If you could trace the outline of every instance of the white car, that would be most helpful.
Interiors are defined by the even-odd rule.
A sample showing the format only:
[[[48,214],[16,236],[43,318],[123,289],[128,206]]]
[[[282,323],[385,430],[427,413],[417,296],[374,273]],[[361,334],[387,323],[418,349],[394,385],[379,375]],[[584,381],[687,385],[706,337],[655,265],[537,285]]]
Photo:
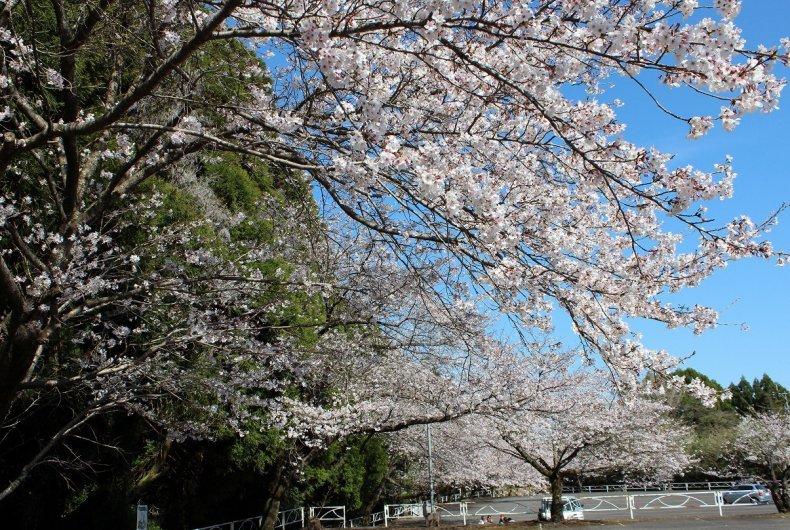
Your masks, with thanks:
[[[584,520],[583,506],[577,499],[576,497],[568,496],[562,496],[562,501],[564,502],[563,513],[564,520]],[[540,508],[538,514],[538,519],[542,521],[549,521],[551,518],[551,497],[544,497],[542,499]]]

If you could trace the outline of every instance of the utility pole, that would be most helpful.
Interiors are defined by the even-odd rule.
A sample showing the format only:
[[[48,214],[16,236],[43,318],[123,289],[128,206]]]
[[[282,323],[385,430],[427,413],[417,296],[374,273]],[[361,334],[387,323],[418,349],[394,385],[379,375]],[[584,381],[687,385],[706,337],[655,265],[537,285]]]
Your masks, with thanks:
[[[428,467],[430,490],[430,507],[431,513],[435,513],[435,505],[434,498],[435,500],[434,483],[433,469],[432,456],[432,449],[431,426],[432,425],[428,424],[426,426],[427,437],[428,451]]]

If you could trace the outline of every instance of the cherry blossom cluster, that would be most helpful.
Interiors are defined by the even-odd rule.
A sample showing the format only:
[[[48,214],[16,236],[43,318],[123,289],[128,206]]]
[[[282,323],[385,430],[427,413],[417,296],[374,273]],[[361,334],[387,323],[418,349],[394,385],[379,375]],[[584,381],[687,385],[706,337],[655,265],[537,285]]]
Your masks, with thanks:
[[[515,409],[468,415],[432,428],[437,481],[448,485],[519,486],[548,487],[547,483],[570,475],[579,476],[619,473],[628,480],[666,479],[687,468],[694,461],[685,449],[691,432],[669,417],[669,407],[650,397],[636,394],[616,400],[606,391],[607,385],[599,376],[575,372],[566,374],[563,385],[552,385],[540,394],[540,398]],[[413,458],[416,466],[415,476],[425,476],[424,429],[414,427],[395,435],[396,447]]]
[[[732,465],[731,470],[745,476],[755,476],[768,486],[778,511],[783,514],[790,510],[790,410],[785,406],[784,410],[756,412],[743,418],[737,428],[731,455]]]
[[[603,98],[606,79],[617,75],[648,90],[641,78],[655,74],[665,85],[727,96],[719,115],[681,116],[656,99],[658,110],[690,124],[692,138],[706,133],[718,119],[729,131],[749,112],[775,110],[784,81],[771,71],[775,63],[788,60],[785,47],[748,49],[734,21],[739,2],[717,2],[718,15],[686,20],[699,7],[695,1],[495,2],[383,1],[367,4],[340,1],[274,2],[227,0],[197,13],[187,1],[171,0],[151,10],[159,67],[90,110],[75,107],[63,116],[52,116],[39,93],[27,93],[21,79],[46,72],[39,89],[62,96],[79,90],[78,74],[53,63],[34,67],[40,59],[14,23],[23,11],[4,10],[6,134],[2,157],[6,171],[22,172],[21,157],[38,152],[41,161],[59,160],[68,179],[61,208],[73,227],[96,224],[115,200],[132,200],[141,181],[178,165],[191,154],[207,148],[246,153],[305,173],[341,213],[373,231],[405,261],[414,256],[456,272],[456,286],[464,282],[526,327],[550,329],[552,308],[568,311],[579,336],[621,375],[649,366],[654,353],[629,346],[628,317],[648,318],[701,331],[716,324],[716,313],[706,308],[687,309],[660,302],[662,292],[695,285],[732,258],[774,255],[770,245],[759,240],[763,225],[737,219],[721,231],[711,230],[699,202],[731,196],[734,173],[728,161],[709,171],[671,167],[671,156],[629,142],[613,106],[599,99],[570,97],[561,88],[576,83]],[[215,102],[179,74],[178,66],[203,56],[209,43],[238,40],[253,51],[237,64],[220,66],[246,86],[243,101]],[[108,23],[98,12],[84,19],[72,45],[77,50]],[[702,242],[690,252],[677,250],[689,236],[662,228],[666,218],[675,218]],[[59,139],[87,137],[104,132],[86,153]],[[259,57],[272,57],[273,70],[268,76]],[[640,351],[641,360],[633,363],[629,352]],[[117,90],[117,78],[111,78],[107,89]],[[116,28],[109,39],[125,38]]]
[[[764,479],[790,481],[790,414],[787,410],[779,412],[760,412],[744,417],[738,428],[734,448],[744,455],[747,463],[755,464],[763,468],[768,468]]]
[[[733,22],[739,2],[717,2],[720,17],[684,23],[697,7],[697,2],[518,2],[470,3],[425,1],[362,6],[340,2],[249,6],[241,11],[232,33],[270,51],[287,65],[274,70],[280,89],[264,95],[254,117],[282,134],[283,144],[299,145],[301,161],[313,166],[316,180],[345,212],[408,247],[414,240],[434,249],[449,249],[467,274],[502,310],[518,315],[526,325],[550,328],[549,305],[568,310],[581,337],[600,352],[621,349],[630,335],[625,316],[657,319],[671,326],[691,326],[698,332],[716,325],[716,312],[702,306],[689,311],[657,301],[661,292],[695,285],[732,258],[773,255],[770,245],[759,240],[762,227],[746,219],[731,222],[724,231],[711,231],[699,202],[731,196],[735,174],[729,160],[709,171],[670,167],[671,155],[628,143],[612,106],[594,99],[574,100],[560,90],[566,83],[581,83],[597,95],[608,76],[620,75],[646,89],[640,78],[656,71],[665,85],[728,94],[719,116],[681,116],[657,101],[659,110],[689,123],[692,139],[706,134],[718,119],[730,131],[747,112],[775,110],[784,81],[770,72],[773,62],[786,59],[785,50],[761,47],[751,53]],[[687,237],[661,228],[665,218],[673,216],[703,241],[695,252],[677,250]],[[636,367],[612,362],[618,372],[629,372]],[[606,355],[608,361],[628,361],[626,355]],[[293,40],[294,46],[281,46],[284,34]],[[642,369],[654,353],[643,351]]]
[[[663,295],[697,284],[732,259],[781,257],[762,236],[774,219],[758,223],[745,217],[714,224],[705,214],[705,202],[732,196],[735,172],[729,159],[708,170],[673,165],[671,154],[632,143],[609,95],[612,77],[647,91],[659,112],[688,124],[693,139],[719,125],[732,131],[750,113],[776,110],[784,81],[773,69],[789,62],[787,40],[775,47],[747,45],[734,21],[740,2],[717,1],[712,12],[692,0],[378,1],[312,0],[222,0],[201,5],[185,0],[165,0],[141,9],[135,1],[41,6],[7,1],[0,10],[0,171],[0,417],[25,393],[78,389],[94,399],[84,418],[116,404],[170,425],[174,438],[206,435],[214,419],[244,433],[252,417],[312,446],[357,432],[390,431],[479,412],[526,411],[553,386],[543,380],[572,363],[541,337],[552,329],[556,309],[569,315],[587,365],[603,359],[618,387],[636,388],[645,372],[666,373],[677,361],[642,345],[628,325],[629,318],[651,319],[700,332],[717,324],[715,309],[670,305]],[[279,185],[303,190],[299,198],[257,198],[253,213],[231,213],[200,169],[220,155],[248,157],[277,170]],[[684,116],[663,103],[654,82],[701,97],[698,115]],[[53,380],[48,370],[66,343],[78,353]],[[44,19],[58,26],[46,42],[27,40]],[[178,219],[177,195],[199,212],[198,219]],[[507,318],[518,340],[495,338],[495,327]],[[593,416],[631,410],[594,400]],[[196,394],[204,398],[187,414],[173,403]],[[270,238],[240,237],[254,225],[270,232]],[[575,385],[572,373],[556,385]]]

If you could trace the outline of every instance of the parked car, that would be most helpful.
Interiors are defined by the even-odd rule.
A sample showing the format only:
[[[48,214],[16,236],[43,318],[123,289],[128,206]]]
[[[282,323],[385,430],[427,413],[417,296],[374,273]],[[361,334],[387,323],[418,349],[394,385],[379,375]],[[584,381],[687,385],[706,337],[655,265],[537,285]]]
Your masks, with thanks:
[[[727,491],[723,492],[722,499],[725,504],[767,504],[773,501],[770,491],[764,485],[755,483],[738,485]]]
[[[565,520],[584,520],[583,505],[576,497],[568,496],[562,496],[562,501],[564,502],[563,515]],[[538,519],[542,521],[549,521],[551,518],[551,497],[543,497],[538,514]]]

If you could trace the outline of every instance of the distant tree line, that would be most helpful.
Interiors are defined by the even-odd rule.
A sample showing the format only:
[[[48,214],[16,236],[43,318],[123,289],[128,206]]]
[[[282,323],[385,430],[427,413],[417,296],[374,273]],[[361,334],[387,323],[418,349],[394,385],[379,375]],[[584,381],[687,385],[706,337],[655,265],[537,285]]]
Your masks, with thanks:
[[[701,403],[699,399],[685,393],[679,393],[668,398],[673,404],[676,417],[694,429],[694,437],[690,450],[699,460],[697,465],[684,478],[691,480],[713,479],[723,476],[730,476],[749,470],[749,466],[743,467],[741,462],[732,462],[735,457],[733,447],[743,418],[762,413],[787,413],[790,391],[775,381],[767,374],[750,382],[743,376],[738,383],[730,384],[726,389],[716,381],[692,368],[686,368],[675,372],[689,380],[698,379],[719,392],[729,391],[730,397],[717,402],[714,407],[707,407]],[[758,470],[751,469],[756,475]]]

